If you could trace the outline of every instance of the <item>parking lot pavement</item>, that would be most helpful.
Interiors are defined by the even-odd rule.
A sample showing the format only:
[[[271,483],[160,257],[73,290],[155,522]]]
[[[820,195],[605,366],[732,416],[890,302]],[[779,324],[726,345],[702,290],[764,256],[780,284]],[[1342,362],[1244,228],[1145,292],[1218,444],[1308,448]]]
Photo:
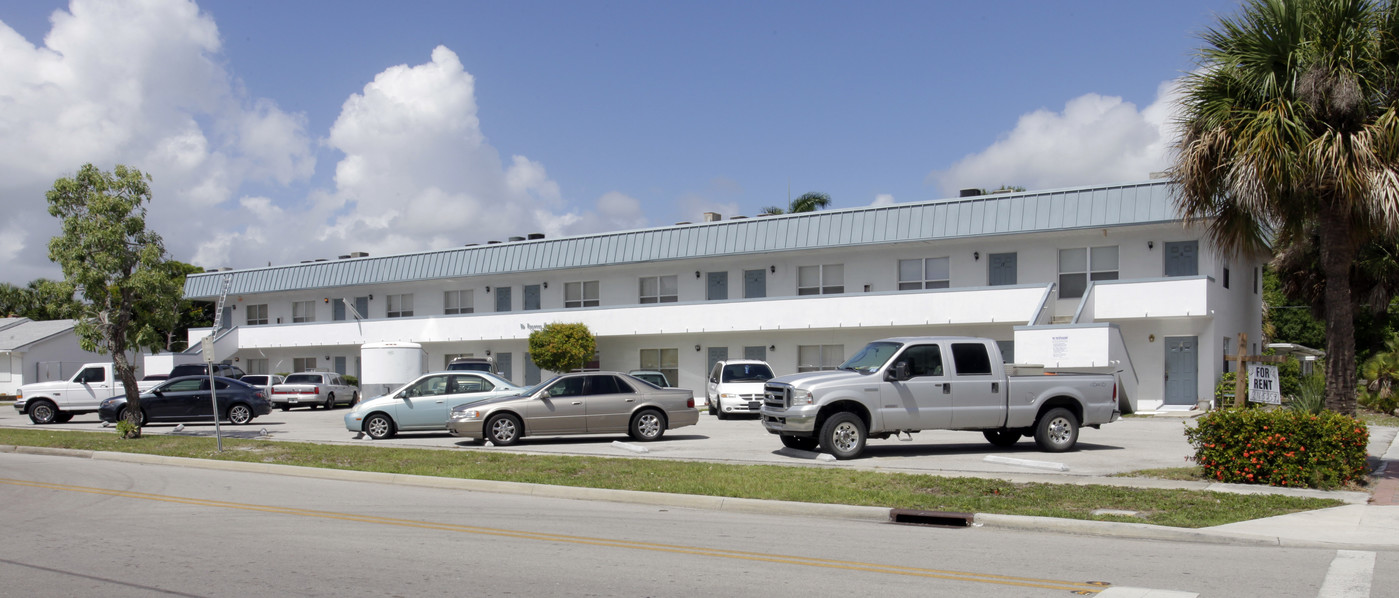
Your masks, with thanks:
[[[1145,469],[1190,466],[1186,458],[1193,453],[1183,434],[1189,418],[1171,417],[1133,417],[1081,432],[1076,450],[1060,454],[1040,452],[1029,437],[1010,449],[999,449],[986,442],[978,432],[934,431],[914,434],[911,441],[872,440],[863,459],[836,462],[817,458],[817,454],[784,449],[777,438],[764,430],[757,419],[720,420],[702,413],[698,425],[668,431],[661,441],[635,444],[623,435],[544,438],[527,437],[514,447],[481,447],[443,433],[406,433],[389,440],[358,439],[343,427],[344,409],[275,411],[244,426],[221,425],[224,437],[258,438],[264,428],[271,440],[483,451],[504,451],[535,454],[674,459],[734,463],[797,465],[947,475],[1067,481]],[[214,425],[187,423],[181,432],[174,432],[174,424],[155,424],[144,427],[145,434],[172,434],[213,437]],[[95,414],[80,416],[68,423],[47,425],[41,428],[115,432],[103,427]],[[0,409],[0,426],[39,429],[7,405]],[[612,444],[619,440],[647,449],[643,454]]]

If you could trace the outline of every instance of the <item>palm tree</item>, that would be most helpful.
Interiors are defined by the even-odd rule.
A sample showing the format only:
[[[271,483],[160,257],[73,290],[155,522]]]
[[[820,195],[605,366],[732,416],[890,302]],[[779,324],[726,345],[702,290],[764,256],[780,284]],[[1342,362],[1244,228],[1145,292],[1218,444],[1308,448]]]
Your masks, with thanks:
[[[1312,226],[1317,233],[1323,279],[1327,349],[1326,407],[1342,413],[1355,414],[1356,371],[1350,270],[1358,248],[1378,234],[1399,229],[1399,24],[1399,11],[1394,0],[1248,0],[1239,13],[1202,34],[1201,68],[1185,80],[1181,110],[1182,137],[1171,176],[1181,189],[1176,203],[1188,222],[1203,222],[1212,241],[1225,254],[1269,250],[1270,241],[1301,237]]]
[[[785,211],[782,207],[772,206],[763,208],[760,213],[764,215],[780,215],[786,213],[790,214],[807,212],[811,212],[829,207],[831,200],[828,194],[820,192],[808,192],[791,201]]]

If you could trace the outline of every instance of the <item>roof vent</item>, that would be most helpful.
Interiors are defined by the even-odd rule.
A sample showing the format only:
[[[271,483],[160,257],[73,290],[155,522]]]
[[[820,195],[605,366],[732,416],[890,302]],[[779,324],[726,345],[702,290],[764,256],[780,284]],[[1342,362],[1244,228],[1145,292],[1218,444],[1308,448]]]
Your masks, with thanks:
[[[745,219],[749,218],[747,216],[739,215],[735,215],[730,218],[730,220],[738,220]]]
[[[328,260],[325,258],[318,258],[313,261],[315,262],[324,262]]]
[[[677,222],[676,221],[675,226],[680,226],[689,225],[692,223],[687,221],[683,221],[681,222]]]
[[[355,252],[351,252],[350,255],[351,258],[360,258],[369,257],[369,254],[366,252],[359,251]]]
[[[312,260],[301,260],[300,263],[302,264],[311,263],[314,261]]]
[[[501,242],[497,240],[492,240],[487,242],[488,246],[490,244],[500,244]]]
[[[342,260],[349,259],[351,256],[347,254],[343,255],[341,255],[336,258]]]
[[[508,238],[509,243],[510,242],[517,242],[524,241],[526,237],[518,236],[512,236]]]
[[[959,191],[959,197],[971,197],[975,196],[984,195],[985,193],[982,189],[976,188],[966,188]]]
[[[526,237],[530,240],[539,240],[545,238],[545,234],[541,233],[529,233]]]
[[[714,212],[703,212],[703,222],[713,222],[722,220],[721,214]]]
[[[234,269],[231,267],[222,267],[218,269],[220,270],[218,271],[230,271]]]
[[[464,247],[474,247],[480,245],[477,243],[467,243],[469,244],[465,244]]]

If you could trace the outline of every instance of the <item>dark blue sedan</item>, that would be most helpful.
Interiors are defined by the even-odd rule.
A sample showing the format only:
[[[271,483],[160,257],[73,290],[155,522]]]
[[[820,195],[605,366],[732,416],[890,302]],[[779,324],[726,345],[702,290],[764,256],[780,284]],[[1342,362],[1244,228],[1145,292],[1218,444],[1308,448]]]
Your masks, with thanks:
[[[212,422],[212,394],[217,396],[219,415],[222,420],[241,425],[251,422],[254,417],[270,414],[272,408],[261,388],[230,378],[214,377],[212,393],[209,376],[185,376],[170,379],[140,395],[140,423],[195,421]],[[98,415],[103,422],[115,422],[125,419],[127,414],[127,398],[123,395],[104,400],[100,405]]]

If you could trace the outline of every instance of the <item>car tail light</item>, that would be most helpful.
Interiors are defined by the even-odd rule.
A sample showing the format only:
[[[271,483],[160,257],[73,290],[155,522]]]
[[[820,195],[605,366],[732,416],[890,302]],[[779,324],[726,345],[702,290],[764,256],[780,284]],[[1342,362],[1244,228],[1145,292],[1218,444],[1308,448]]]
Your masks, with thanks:
[[[694,408],[695,406],[695,401],[693,397],[692,397],[687,400],[687,408]]]

